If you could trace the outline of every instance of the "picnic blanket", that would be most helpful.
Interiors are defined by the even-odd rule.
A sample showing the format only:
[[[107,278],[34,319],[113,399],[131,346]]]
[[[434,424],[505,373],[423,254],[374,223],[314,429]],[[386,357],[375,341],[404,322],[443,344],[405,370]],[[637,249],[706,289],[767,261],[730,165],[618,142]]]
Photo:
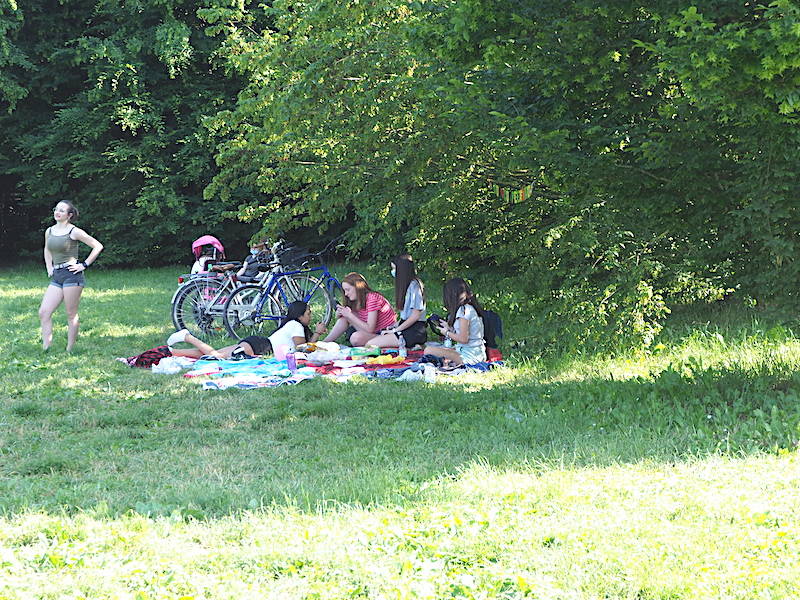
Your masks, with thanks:
[[[220,390],[234,387],[242,389],[249,389],[261,387],[274,387],[280,385],[292,385],[316,376],[316,372],[312,368],[302,367],[293,371],[289,368],[286,360],[278,360],[274,358],[255,358],[243,360],[211,360],[203,359],[197,360],[191,369],[183,375],[187,378],[208,378],[202,382],[204,389],[211,389]]]
[[[188,379],[196,379],[206,390],[222,390],[231,388],[248,389],[293,385],[315,377],[325,377],[338,381],[348,381],[354,376],[402,381],[420,381],[433,382],[438,375],[456,376],[467,373],[482,372],[503,365],[502,356],[497,350],[491,349],[487,362],[453,368],[442,366],[439,359],[426,355],[421,351],[409,351],[407,356],[401,358],[395,349],[385,349],[376,356],[365,355],[362,351],[347,357],[347,350],[335,355],[343,358],[334,358],[319,365],[317,361],[306,360],[304,353],[295,353],[297,368],[291,370],[286,360],[256,357],[243,360],[221,360],[208,357],[183,363],[181,367],[190,369],[182,375]],[[175,373],[174,369],[160,369],[154,364],[154,372]]]

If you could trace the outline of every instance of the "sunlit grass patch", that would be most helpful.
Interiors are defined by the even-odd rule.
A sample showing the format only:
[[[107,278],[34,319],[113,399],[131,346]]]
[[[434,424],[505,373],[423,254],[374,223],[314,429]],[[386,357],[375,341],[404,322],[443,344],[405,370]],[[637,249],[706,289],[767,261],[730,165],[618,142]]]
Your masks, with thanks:
[[[7,301],[13,300],[18,301],[31,301],[35,299],[40,300],[44,292],[44,288],[27,288],[15,287],[11,285],[5,285],[0,290],[0,299]]]
[[[118,337],[127,337],[131,338],[131,342],[138,341],[136,337],[146,336],[150,338],[156,339],[160,336],[164,338],[175,329],[171,326],[166,326],[162,324],[145,326],[141,325],[137,326],[132,326],[117,322],[106,322],[92,326],[92,333],[99,336]],[[148,348],[142,348],[143,351]],[[136,353],[135,349],[132,353]]]
[[[89,287],[85,290],[85,294],[89,297],[99,300],[108,301],[106,300],[119,301],[125,303],[130,301],[134,297],[142,295],[147,295],[159,292],[161,288],[160,286],[154,287],[147,287],[143,286],[133,287],[124,287],[118,287],[103,289],[98,289]]]
[[[270,598],[305,597],[314,590],[329,598],[360,596],[380,598],[408,594],[434,599],[457,590],[464,597],[526,597],[535,591],[557,597],[615,597],[748,598],[769,591],[773,597],[788,598],[800,591],[795,573],[798,544],[798,470],[795,456],[738,459],[715,458],[672,466],[647,463],[598,469],[507,470],[474,463],[454,478],[440,479],[419,502],[405,506],[330,505],[312,514],[287,506],[268,506],[229,517],[197,519],[191,506],[157,518],[135,514],[108,519],[104,507],[71,517],[32,513],[0,520],[5,560],[19,576],[2,582],[20,591],[53,589],[56,581],[64,594],[88,586],[99,596],[130,586],[161,594],[216,598],[253,591]],[[104,577],[94,577],[100,567]]]
[[[469,372],[452,377],[444,374],[439,375],[436,379],[433,385],[449,385],[463,387],[464,390],[473,392],[485,389],[491,389],[501,386],[513,385],[522,381],[530,381],[530,373],[524,369],[500,367],[498,367],[486,372]]]

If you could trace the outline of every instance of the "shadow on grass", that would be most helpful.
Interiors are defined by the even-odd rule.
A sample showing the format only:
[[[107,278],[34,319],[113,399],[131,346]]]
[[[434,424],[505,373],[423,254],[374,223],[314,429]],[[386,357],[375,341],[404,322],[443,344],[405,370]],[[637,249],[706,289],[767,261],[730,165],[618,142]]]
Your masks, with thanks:
[[[587,468],[644,461],[675,462],[715,453],[744,454],[793,447],[798,437],[800,378],[793,374],[755,374],[735,369],[667,369],[654,378],[620,381],[599,378],[544,384],[510,370],[491,376],[497,380],[485,388],[480,379],[431,385],[365,381],[346,384],[315,381],[291,388],[247,391],[203,392],[180,378],[155,376],[118,366],[107,376],[116,383],[111,389],[104,380],[78,388],[52,387],[36,398],[10,398],[2,408],[4,457],[0,493],[7,513],[29,508],[84,510],[103,503],[112,512],[171,513],[177,509],[193,516],[216,515],[273,504],[286,504],[313,510],[332,502],[405,504],[421,499],[432,480],[453,476],[479,462],[501,469]]]

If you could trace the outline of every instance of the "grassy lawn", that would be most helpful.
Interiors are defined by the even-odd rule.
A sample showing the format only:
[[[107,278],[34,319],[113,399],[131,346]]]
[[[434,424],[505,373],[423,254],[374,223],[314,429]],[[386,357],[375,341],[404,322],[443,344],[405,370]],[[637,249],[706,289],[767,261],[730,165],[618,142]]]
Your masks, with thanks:
[[[63,308],[56,315],[55,341],[49,354],[40,350],[36,312],[47,281],[42,269],[0,270],[0,511],[0,598],[20,598],[632,598],[643,600],[697,598],[796,598],[800,596],[800,464],[797,457],[800,417],[800,345],[790,329],[797,323],[779,315],[722,305],[675,314],[651,352],[614,356],[554,356],[543,363],[510,353],[507,369],[435,384],[358,381],[342,384],[316,380],[278,389],[203,391],[196,381],[131,369],[113,360],[162,343],[171,328],[168,308],[177,270],[90,271],[82,305],[82,335],[72,355],[63,353],[66,335]],[[506,329],[530,335],[523,316],[508,315]],[[376,270],[373,279],[385,293],[391,281]]]

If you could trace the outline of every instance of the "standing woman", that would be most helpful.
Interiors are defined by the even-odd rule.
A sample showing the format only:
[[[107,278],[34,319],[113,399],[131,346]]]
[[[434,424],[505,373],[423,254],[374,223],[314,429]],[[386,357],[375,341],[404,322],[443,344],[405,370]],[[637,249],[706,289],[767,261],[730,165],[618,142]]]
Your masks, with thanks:
[[[466,281],[461,278],[453,278],[446,283],[443,289],[443,299],[444,305],[448,312],[448,319],[439,321],[439,329],[445,340],[445,346],[428,344],[425,349],[425,353],[451,360],[456,365],[465,364],[473,364],[486,361],[487,356],[484,339],[484,326],[481,306]],[[447,347],[454,342],[454,347]]]
[[[426,308],[424,286],[416,273],[412,257],[408,254],[400,254],[391,261],[391,272],[395,280],[395,305],[401,320],[400,325],[385,330],[379,335],[368,341],[367,344],[387,348],[399,347],[399,337],[403,336],[407,349],[427,342],[427,329],[425,321],[425,312]]]
[[[103,249],[103,244],[72,223],[78,219],[78,209],[70,201],[59,201],[53,211],[55,224],[47,229],[44,236],[44,259],[47,271],[51,279],[39,309],[39,315],[41,326],[43,347],[46,351],[52,343],[52,315],[63,300],[68,322],[68,337],[66,351],[70,352],[77,338],[79,326],[78,309],[80,299],[85,283],[83,272],[92,264]],[[84,261],[78,261],[78,242],[82,242],[93,249]]]

